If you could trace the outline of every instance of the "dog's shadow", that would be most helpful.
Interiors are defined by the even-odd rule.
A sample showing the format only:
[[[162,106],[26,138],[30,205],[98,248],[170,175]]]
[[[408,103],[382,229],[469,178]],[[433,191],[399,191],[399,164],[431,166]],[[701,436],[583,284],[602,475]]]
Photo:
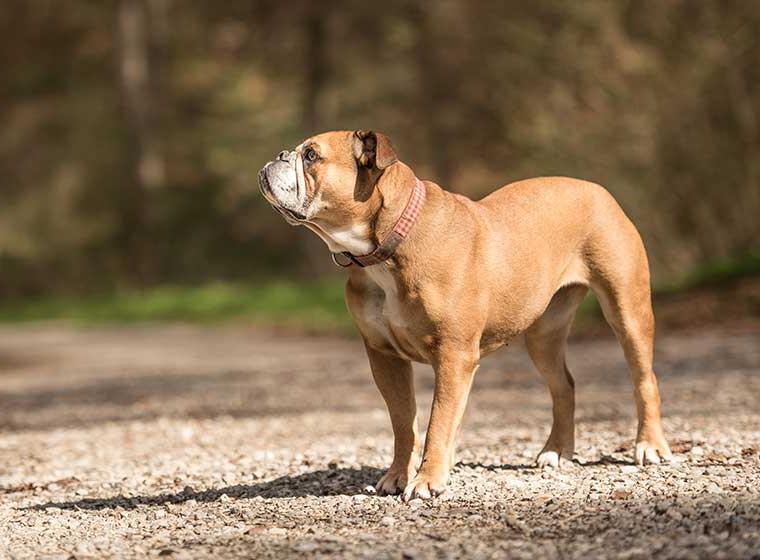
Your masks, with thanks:
[[[220,488],[197,491],[189,487],[180,492],[151,495],[125,496],[121,495],[105,498],[84,498],[76,501],[52,502],[30,506],[23,509],[32,510],[44,510],[55,508],[66,510],[76,510],[135,509],[141,506],[158,506],[167,504],[178,504],[192,500],[199,502],[219,502],[225,494],[228,498],[282,498],[305,497],[350,496],[367,493],[366,486],[374,486],[385,470],[377,468],[365,466],[360,468],[340,468],[319,470],[292,476],[284,476],[260,483],[236,485]]]
[[[533,462],[525,464],[490,464],[467,462],[459,462],[455,467],[474,469],[479,469],[491,471],[536,471],[540,472],[543,470]],[[572,466],[576,468],[592,467],[597,466],[615,466],[632,465],[631,461],[625,459],[621,459],[610,455],[602,455],[600,458],[589,461],[582,461],[576,458],[571,461]]]
[[[125,496],[121,495],[105,498],[84,498],[76,501],[50,502],[26,507],[25,510],[43,510],[52,509],[94,511],[119,508],[129,510],[144,506],[161,506],[167,504],[178,504],[193,500],[197,502],[214,502],[222,500],[225,495],[229,498],[242,499],[257,498],[274,499],[304,497],[350,496],[368,493],[367,486],[374,486],[384,472],[383,469],[366,466],[359,468],[333,468],[313,471],[291,476],[287,475],[265,482],[243,485],[244,484],[197,491],[189,487],[180,492],[151,495]],[[534,471],[538,469],[532,464],[515,464],[487,465],[479,463],[459,462],[455,468],[480,469],[495,471],[507,470],[524,471]],[[598,460],[577,465],[582,466],[628,464],[607,455]]]

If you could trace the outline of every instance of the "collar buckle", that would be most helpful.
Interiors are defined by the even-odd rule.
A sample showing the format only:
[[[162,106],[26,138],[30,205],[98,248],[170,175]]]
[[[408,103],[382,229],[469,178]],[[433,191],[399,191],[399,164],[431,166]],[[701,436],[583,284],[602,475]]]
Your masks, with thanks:
[[[357,265],[363,268],[364,266],[361,262],[356,259],[350,252],[342,252],[340,253],[331,253],[331,258],[334,264],[342,268],[347,268],[353,265]],[[340,256],[344,257],[348,260],[342,262],[338,260],[339,255]]]

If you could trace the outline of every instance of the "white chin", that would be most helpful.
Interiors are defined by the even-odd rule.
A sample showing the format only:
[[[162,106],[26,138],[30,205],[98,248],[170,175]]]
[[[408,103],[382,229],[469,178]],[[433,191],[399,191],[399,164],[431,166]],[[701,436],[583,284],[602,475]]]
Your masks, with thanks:
[[[287,223],[293,226],[298,226],[303,224],[301,221],[297,220],[289,215],[285,213],[282,214]]]

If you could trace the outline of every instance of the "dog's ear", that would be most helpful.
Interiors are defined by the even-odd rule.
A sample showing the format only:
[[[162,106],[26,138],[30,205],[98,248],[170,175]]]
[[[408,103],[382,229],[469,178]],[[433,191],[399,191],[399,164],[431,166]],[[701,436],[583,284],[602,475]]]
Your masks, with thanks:
[[[393,147],[388,137],[381,133],[370,131],[359,130],[354,132],[353,143],[353,149],[355,158],[360,166],[369,169],[376,169],[381,171],[397,161],[397,157]]]

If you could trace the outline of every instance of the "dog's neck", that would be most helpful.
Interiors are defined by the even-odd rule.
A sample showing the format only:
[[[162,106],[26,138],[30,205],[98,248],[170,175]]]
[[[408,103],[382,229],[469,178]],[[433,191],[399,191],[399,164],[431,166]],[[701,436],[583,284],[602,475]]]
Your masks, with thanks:
[[[415,174],[408,166],[400,162],[396,162],[384,171],[376,185],[379,197],[379,204],[370,219],[370,223],[372,234],[372,241],[376,247],[386,238],[396,225],[406,208],[413,190],[417,181]]]
[[[367,202],[366,212],[354,223],[338,226],[317,220],[303,224],[314,232],[325,242],[332,253],[347,252],[357,256],[369,254],[377,248],[385,237],[392,231],[405,209],[416,180],[414,172],[402,162],[396,162],[385,170],[377,182],[371,197]]]

